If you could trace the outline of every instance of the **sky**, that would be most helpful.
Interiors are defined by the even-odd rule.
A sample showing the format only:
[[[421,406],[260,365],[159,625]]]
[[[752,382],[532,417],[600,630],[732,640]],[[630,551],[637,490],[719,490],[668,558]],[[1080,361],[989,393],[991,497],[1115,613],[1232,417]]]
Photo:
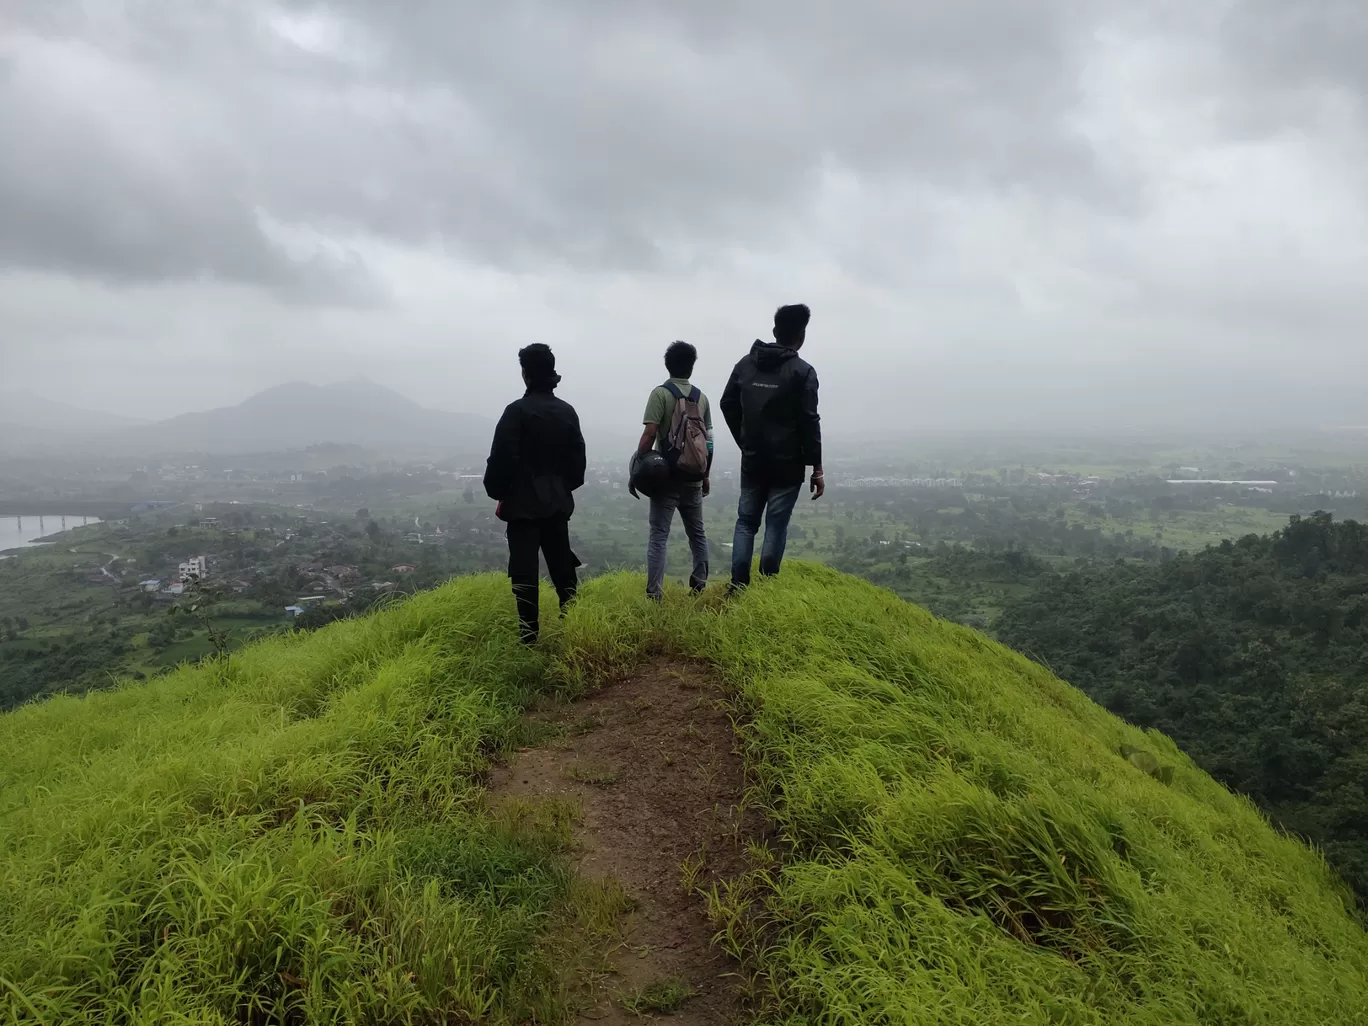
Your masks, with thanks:
[[[814,311],[804,354],[819,371],[827,429],[850,435],[944,429],[1267,427],[1368,422],[1368,5],[1358,0],[956,0],[689,0],[501,0],[498,4],[356,0],[4,0],[0,27],[0,384],[99,409],[153,418],[234,403],[271,384],[367,376],[433,407],[494,415],[520,391],[515,351],[533,340],[553,345],[569,398],[589,425],[636,424],[668,342],[686,338],[701,349],[695,382],[715,394],[780,303],[807,302]]]

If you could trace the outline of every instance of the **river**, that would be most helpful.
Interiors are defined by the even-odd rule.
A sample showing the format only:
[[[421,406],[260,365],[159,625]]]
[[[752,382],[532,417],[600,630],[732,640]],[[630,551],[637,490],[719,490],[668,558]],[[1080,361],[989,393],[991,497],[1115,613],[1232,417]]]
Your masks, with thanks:
[[[20,516],[0,516],[0,559],[9,558],[3,554],[4,550],[29,546],[48,536],[62,532],[64,519],[66,529],[100,523],[99,518],[74,515],[48,514],[26,515]]]

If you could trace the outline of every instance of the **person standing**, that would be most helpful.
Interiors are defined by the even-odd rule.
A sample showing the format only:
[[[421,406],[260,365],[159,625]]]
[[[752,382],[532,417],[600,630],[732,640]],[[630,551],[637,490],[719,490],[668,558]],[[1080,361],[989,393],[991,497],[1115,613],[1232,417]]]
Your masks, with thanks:
[[[785,552],[789,522],[809,466],[813,468],[809,486],[814,501],[824,494],[817,374],[798,354],[805,341],[811,311],[804,304],[781,306],[774,315],[773,343],[756,340],[749,354],[736,364],[722,397],[721,408],[730,431],[742,453],[741,488],[733,547],[730,592],[747,587],[750,581],[755,539],[764,518],[765,534],[760,561],[761,575],[777,575]]]
[[[703,498],[711,492],[709,476],[713,455],[713,427],[709,400],[690,380],[698,356],[694,346],[678,340],[668,347],[664,359],[669,379],[650,393],[643,417],[643,429],[637,452],[648,453],[653,446],[664,455],[672,470],[671,482],[650,498],[647,558],[647,595],[657,602],[662,600],[669,537],[675,512],[679,512],[692,554],[691,589],[696,595],[706,587],[709,574],[708,550],[703,517]],[[629,487],[632,494],[638,498],[636,487]]]
[[[534,645],[539,634],[539,552],[543,554],[563,612],[576,594],[579,559],[571,549],[568,526],[575,507],[572,493],[583,485],[586,471],[586,448],[576,410],[553,393],[562,378],[556,373],[554,353],[543,343],[526,346],[518,355],[527,392],[505,409],[496,429],[484,479],[486,493],[499,503],[495,514],[507,524],[510,578],[516,603],[522,642]]]

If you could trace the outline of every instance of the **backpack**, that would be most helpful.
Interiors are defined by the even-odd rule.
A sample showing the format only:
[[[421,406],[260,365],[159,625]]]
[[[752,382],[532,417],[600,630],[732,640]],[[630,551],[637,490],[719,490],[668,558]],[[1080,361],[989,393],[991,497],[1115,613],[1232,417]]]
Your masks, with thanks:
[[[663,449],[663,454],[675,478],[684,482],[695,482],[703,480],[707,476],[709,463],[707,431],[699,403],[702,394],[696,386],[692,388],[687,398],[673,382],[666,382],[664,386],[676,399],[670,426]]]

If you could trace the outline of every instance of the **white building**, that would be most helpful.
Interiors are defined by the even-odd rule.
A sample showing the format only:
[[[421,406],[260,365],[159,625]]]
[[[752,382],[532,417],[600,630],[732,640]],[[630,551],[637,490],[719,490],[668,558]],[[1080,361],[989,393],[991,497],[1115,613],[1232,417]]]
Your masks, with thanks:
[[[204,580],[207,576],[207,562],[205,556],[199,555],[179,564],[179,574],[181,582],[188,582],[192,580]]]

